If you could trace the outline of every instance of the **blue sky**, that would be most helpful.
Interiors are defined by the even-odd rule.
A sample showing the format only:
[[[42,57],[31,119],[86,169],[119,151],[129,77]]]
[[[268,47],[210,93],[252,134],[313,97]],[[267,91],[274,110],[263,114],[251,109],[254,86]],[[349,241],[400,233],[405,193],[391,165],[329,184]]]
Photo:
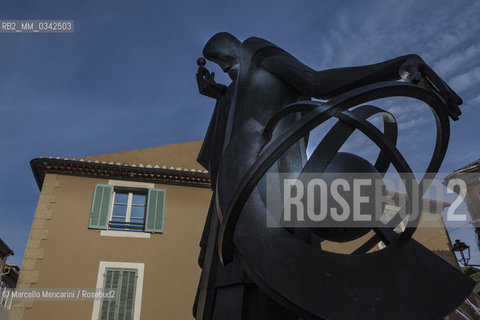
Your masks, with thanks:
[[[480,157],[479,138],[480,94],[480,1],[444,1],[327,1],[311,0],[289,1],[131,1],[53,1],[0,0],[0,19],[75,19],[75,32],[71,34],[0,34],[0,237],[17,253],[8,262],[21,264],[39,193],[29,166],[29,161],[41,155],[78,157],[202,139],[207,128],[214,101],[198,94],[195,81],[196,60],[208,38],[219,31],[228,31],[243,40],[251,36],[258,36],[274,42],[314,69],[323,69],[373,63],[410,53],[420,54],[464,99],[463,114],[460,120],[452,124],[451,144],[441,171],[450,172]],[[399,148],[416,171],[424,170],[433,147],[433,117],[422,105],[388,102],[387,106],[396,116],[400,124]],[[474,237],[471,228],[452,229],[452,238],[462,238],[473,247]],[[374,151],[351,142],[350,149],[365,153]],[[217,81],[229,81],[211,64],[206,65],[218,74]]]

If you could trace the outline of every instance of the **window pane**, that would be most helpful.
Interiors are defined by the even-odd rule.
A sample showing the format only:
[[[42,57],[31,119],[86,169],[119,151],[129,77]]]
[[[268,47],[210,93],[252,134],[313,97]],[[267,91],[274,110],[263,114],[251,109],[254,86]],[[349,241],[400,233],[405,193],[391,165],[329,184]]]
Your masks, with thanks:
[[[147,195],[142,193],[127,192],[124,190],[121,192],[116,191],[111,219],[109,226],[109,230],[119,230],[140,232],[144,232],[145,214]]]
[[[145,208],[146,207],[140,206],[132,206],[131,211],[131,218],[139,218],[143,219],[144,218]],[[138,220],[136,221],[132,221],[135,222],[139,222]]]
[[[115,204],[113,209],[112,218],[109,225],[109,229],[112,230],[125,230],[125,226],[126,216],[127,206],[125,205],[119,205]]]
[[[124,220],[126,216],[127,206],[128,205],[121,205],[115,204],[113,210],[112,218],[124,217],[123,218]]]
[[[118,193],[118,191],[115,195],[115,203],[127,204],[128,200],[128,193]]]
[[[134,205],[141,205],[145,206],[146,200],[146,195],[137,194],[133,194],[132,203]]]

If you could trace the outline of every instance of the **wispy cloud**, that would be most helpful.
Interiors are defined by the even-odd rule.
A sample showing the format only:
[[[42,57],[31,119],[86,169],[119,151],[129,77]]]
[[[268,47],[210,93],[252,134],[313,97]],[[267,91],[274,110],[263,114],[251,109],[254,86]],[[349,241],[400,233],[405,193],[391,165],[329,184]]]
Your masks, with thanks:
[[[461,92],[466,90],[472,86],[477,84],[480,80],[480,67],[477,67],[472,70],[456,76],[452,78],[450,82],[452,87],[454,90],[456,89]]]
[[[453,73],[453,74],[457,73],[459,69],[465,68],[465,65],[469,66],[474,61],[480,57],[480,43],[476,43],[463,50],[456,51],[449,55],[440,59],[434,64],[434,68],[438,73],[443,75],[448,76]]]

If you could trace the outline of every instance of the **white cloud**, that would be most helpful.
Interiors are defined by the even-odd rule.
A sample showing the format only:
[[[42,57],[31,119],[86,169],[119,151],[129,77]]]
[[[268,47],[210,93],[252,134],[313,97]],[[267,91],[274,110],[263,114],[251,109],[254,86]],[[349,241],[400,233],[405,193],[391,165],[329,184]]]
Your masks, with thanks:
[[[399,130],[404,130],[409,129],[413,127],[417,126],[423,123],[427,122],[425,118],[414,118],[406,122],[399,123]]]
[[[450,80],[450,84],[453,89],[456,90],[461,91],[465,91],[466,89],[480,81],[480,67],[478,67],[474,69],[454,77]]]
[[[476,103],[480,104],[480,95],[476,96],[476,97],[472,99],[472,103]]]
[[[463,67],[463,65],[470,63],[474,59],[478,61],[480,58],[480,42],[469,47],[464,50],[458,51],[440,59],[434,64],[434,68],[437,72],[439,74],[444,76],[457,71],[458,69]]]

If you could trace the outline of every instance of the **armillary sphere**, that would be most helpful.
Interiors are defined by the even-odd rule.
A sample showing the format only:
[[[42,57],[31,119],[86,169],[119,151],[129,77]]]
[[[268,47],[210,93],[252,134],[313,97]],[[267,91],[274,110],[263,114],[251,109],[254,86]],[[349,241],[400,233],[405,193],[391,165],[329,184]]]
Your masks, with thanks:
[[[269,169],[289,148],[309,134],[314,129],[334,117],[337,122],[318,145],[301,172],[338,172],[349,167],[353,162],[368,162],[355,155],[338,152],[341,147],[355,130],[359,130],[381,149],[374,165],[366,165],[366,170],[383,177],[391,164],[403,180],[408,181],[405,186],[409,199],[413,199],[415,194],[423,195],[432,179],[438,171],[446,152],[449,139],[449,121],[445,103],[433,92],[417,85],[403,82],[384,82],[362,87],[340,95],[326,102],[312,101],[299,101],[285,106],[270,120],[264,130],[256,159],[238,184],[230,186],[226,175],[220,169],[217,179],[217,208],[221,224],[218,239],[219,255],[224,264],[229,263],[234,257],[240,261],[244,269],[255,282],[259,286],[276,301],[304,319],[325,319],[340,320],[363,319],[360,315],[369,315],[368,319],[390,320],[399,319],[439,319],[451,312],[464,300],[473,288],[473,282],[462,273],[411,238],[419,223],[420,215],[410,218],[403,232],[395,233],[392,228],[401,222],[402,217],[395,216],[388,228],[373,228],[374,235],[349,255],[328,252],[303,241],[284,228],[267,228],[266,208],[257,191],[257,186]],[[409,165],[396,146],[398,130],[396,121],[392,114],[375,106],[365,104],[371,101],[389,97],[406,97],[419,100],[429,106],[435,118],[437,135],[434,151],[425,174],[420,181],[416,180]],[[366,231],[353,230],[344,234],[343,239],[325,229],[319,228],[315,231],[321,238],[337,241],[351,240],[364,235]],[[302,112],[303,116],[280,135],[274,137],[273,133],[280,120],[289,115]],[[383,132],[366,120],[376,114],[382,115],[384,125]],[[381,241],[387,246],[382,250],[366,253]],[[411,213],[415,208],[415,201],[408,201],[404,212]],[[228,187],[231,191],[226,202],[220,201]]]

